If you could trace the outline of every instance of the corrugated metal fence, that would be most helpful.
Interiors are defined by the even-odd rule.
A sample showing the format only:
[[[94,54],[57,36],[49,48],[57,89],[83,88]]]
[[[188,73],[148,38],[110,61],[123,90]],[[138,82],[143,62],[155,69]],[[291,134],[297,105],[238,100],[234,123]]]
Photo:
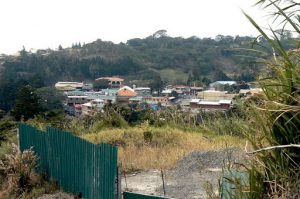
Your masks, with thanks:
[[[23,124],[19,124],[19,138],[21,151],[33,147],[33,151],[37,154],[39,158],[38,162],[39,166],[38,169],[40,172],[44,172],[52,179],[58,182],[58,183],[65,191],[80,194],[87,199],[111,199],[115,198],[115,184],[117,169],[117,148],[108,144],[104,144],[96,145],[88,142],[78,137],[74,136],[70,133],[61,131],[53,128],[47,128],[47,132],[40,131],[33,127]]]
[[[157,196],[147,195],[135,193],[129,192],[125,192],[123,193],[124,199],[167,199],[169,198]]]
[[[245,172],[232,170],[233,171],[230,171],[224,172],[223,176],[221,179],[221,188],[220,193],[221,199],[241,198],[249,198],[248,193],[247,191],[243,190],[243,187],[247,187],[249,183],[249,174]]]

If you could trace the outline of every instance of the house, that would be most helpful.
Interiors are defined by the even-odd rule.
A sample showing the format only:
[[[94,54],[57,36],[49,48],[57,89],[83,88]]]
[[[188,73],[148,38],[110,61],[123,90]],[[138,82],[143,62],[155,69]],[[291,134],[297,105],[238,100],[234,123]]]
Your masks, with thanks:
[[[208,86],[212,89],[213,87],[213,89],[220,90],[226,90],[226,87],[235,85],[238,83],[235,81],[217,81],[212,83]]]
[[[170,102],[169,97],[155,97],[149,96],[151,97],[144,97],[144,101],[147,103],[153,104],[154,103],[161,104],[163,106],[169,106],[170,104]]]
[[[81,82],[58,82],[55,84],[55,88],[59,90],[66,91],[70,91],[78,89],[82,89],[83,85],[83,83]]]
[[[189,86],[181,85],[176,85],[172,88],[179,94],[189,94],[190,92],[190,87]]]
[[[161,95],[166,96],[171,96],[171,95],[174,90],[170,89],[166,89],[162,91],[161,94]]]
[[[202,100],[198,99],[191,99],[189,104],[190,106],[190,108],[198,108],[198,103]]]
[[[108,82],[109,88],[121,88],[123,84],[124,81],[125,80],[119,77],[100,77],[102,78],[98,78],[94,81],[107,80]]]
[[[192,86],[191,88],[190,86],[190,93],[191,95],[195,95],[199,92],[203,91],[203,87]]]
[[[250,89],[240,89],[239,94],[243,95],[244,96],[250,96],[259,95],[263,93],[263,90],[260,88],[254,88]]]
[[[67,96],[67,105],[69,106],[73,106],[77,104],[83,104],[87,102],[88,102],[88,96],[86,95],[81,95],[79,96]]]
[[[231,108],[232,102],[231,100],[225,100],[213,101],[209,101],[198,99],[192,99],[190,102],[190,107],[194,109],[214,110],[227,110]]]
[[[89,94],[88,97],[88,102],[99,99],[104,101],[105,104],[110,104],[116,102],[116,96],[111,96],[99,94]]]
[[[98,99],[94,99],[96,100],[93,100],[89,102],[82,104],[81,107],[82,115],[88,116],[92,116],[96,114],[96,113],[101,111],[103,108],[105,104],[104,100]]]
[[[132,104],[141,104],[143,101],[143,97],[141,96],[137,96],[129,98],[129,103]]]
[[[151,96],[151,91],[150,87],[138,87],[134,88],[134,90],[137,94],[139,96]]]
[[[86,84],[83,84],[82,90],[89,91],[93,90],[93,84],[89,83],[84,83]]]
[[[237,84],[237,82],[235,81],[217,81],[210,84],[210,86],[211,88],[216,86],[217,85],[226,85],[226,84],[230,86],[231,86],[235,84]]]
[[[73,108],[74,110],[74,116],[78,117],[79,116],[81,115],[82,111],[82,105],[80,104],[75,104]]]
[[[210,90],[206,90],[204,91],[198,92],[197,94],[197,98],[204,100],[210,101],[227,100],[231,100],[237,95],[235,94],[228,94],[228,92],[226,91],[220,91]]]
[[[137,93],[131,88],[127,86],[125,86],[121,88],[117,91],[116,96],[116,101],[119,103],[125,104],[129,104],[129,99],[134,97],[137,96]]]
[[[80,90],[74,90],[72,91],[65,91],[63,92],[65,96],[82,96],[86,95],[85,92],[84,92]]]

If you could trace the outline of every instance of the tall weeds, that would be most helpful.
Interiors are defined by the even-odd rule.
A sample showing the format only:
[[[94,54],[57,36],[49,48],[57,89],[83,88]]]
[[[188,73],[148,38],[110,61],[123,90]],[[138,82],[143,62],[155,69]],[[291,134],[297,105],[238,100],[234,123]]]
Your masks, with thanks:
[[[299,63],[300,57],[300,52],[298,48],[289,51],[285,50],[280,35],[286,27],[290,27],[296,37],[295,41],[299,44],[299,32],[300,19],[299,12],[300,4],[292,0],[262,0],[257,2],[257,5],[261,5],[264,9],[272,8],[274,20],[282,25],[281,31],[276,31],[271,28],[266,31],[257,24],[250,16],[245,13],[245,15],[253,25],[269,43],[273,50],[272,60],[263,60],[268,69],[266,74],[259,79],[258,82],[263,90],[264,94],[259,105],[253,106],[253,116],[252,129],[248,136],[254,150],[254,159],[257,161],[248,169],[250,176],[249,187],[245,188],[249,194],[249,198],[300,198],[300,148],[287,146],[292,144],[296,145],[300,145],[300,67]],[[259,150],[271,146],[275,147],[269,150]],[[276,146],[281,146],[281,148],[276,148]]]

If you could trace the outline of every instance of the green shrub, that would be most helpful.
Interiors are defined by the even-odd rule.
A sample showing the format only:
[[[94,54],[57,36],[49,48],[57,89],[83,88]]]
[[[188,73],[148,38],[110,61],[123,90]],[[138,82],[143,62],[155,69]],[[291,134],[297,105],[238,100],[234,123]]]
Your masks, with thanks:
[[[144,137],[144,141],[148,143],[151,143],[153,138],[153,133],[149,130],[147,130],[143,132]]]

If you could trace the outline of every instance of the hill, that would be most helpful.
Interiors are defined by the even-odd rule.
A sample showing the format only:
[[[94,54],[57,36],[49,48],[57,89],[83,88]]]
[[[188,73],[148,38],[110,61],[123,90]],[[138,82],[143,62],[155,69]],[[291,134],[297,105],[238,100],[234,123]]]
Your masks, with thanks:
[[[125,43],[115,44],[110,42],[99,40],[86,44],[77,43],[68,48],[63,49],[61,46],[56,50],[47,49],[38,51],[34,53],[21,50],[19,56],[0,56],[0,109],[8,110],[15,98],[17,92],[20,86],[28,84],[36,88],[46,86],[53,86],[56,81],[81,81],[92,82],[96,77],[117,75],[124,77],[129,85],[135,84],[139,86],[149,86],[153,89],[159,89],[168,84],[189,84],[193,83],[202,84],[208,84],[213,81],[222,80],[253,81],[260,70],[260,65],[256,63],[254,58],[258,53],[237,50],[251,48],[255,39],[247,36],[242,37],[238,36],[235,37],[219,35],[215,38],[200,38],[194,37],[186,38],[176,37],[174,38],[167,35],[165,30],[161,30],[143,39],[136,38],[129,40]],[[264,39],[258,38],[256,41],[256,47],[270,49]],[[286,45],[292,42],[285,42]]]
[[[215,39],[191,37],[186,39],[179,37],[174,38],[167,36],[165,31],[159,31],[154,34],[144,39],[133,39],[129,40],[125,43],[116,44],[109,42],[98,40],[88,44],[75,44],[70,48],[54,50],[39,50],[35,53],[27,52],[24,48],[20,53],[20,57],[7,57],[1,68],[2,74],[7,77],[14,75],[26,77],[35,74],[42,76],[47,84],[52,84],[59,80],[92,80],[98,76],[114,75],[127,76],[131,79],[151,79],[155,76],[160,76],[164,83],[187,83],[187,81],[201,80],[205,77],[211,81],[223,79],[235,79],[253,80],[256,69],[254,65],[249,63],[247,59],[236,56],[237,54],[232,50],[235,48],[250,48],[254,38],[250,37],[235,37],[218,35]],[[184,78],[167,78],[168,71],[182,74]]]

